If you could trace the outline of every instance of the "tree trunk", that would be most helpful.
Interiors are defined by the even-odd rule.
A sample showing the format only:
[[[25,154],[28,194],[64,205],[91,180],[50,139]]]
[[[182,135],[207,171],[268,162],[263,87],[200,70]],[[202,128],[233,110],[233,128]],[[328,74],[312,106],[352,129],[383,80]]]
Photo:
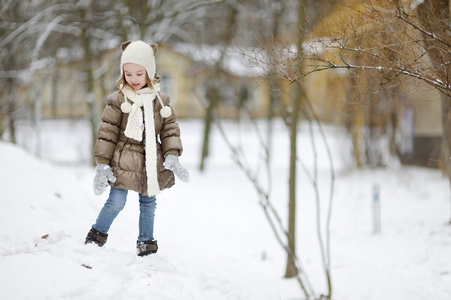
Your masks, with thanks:
[[[301,108],[301,104],[305,95],[303,91],[302,83],[298,81],[295,95],[292,106],[290,129],[290,154],[289,187],[289,202],[288,206],[289,210],[288,217],[288,244],[289,250],[285,275],[286,279],[297,276],[297,269],[294,264],[293,257],[296,256],[296,175],[297,139],[297,128],[299,116]],[[299,54],[301,53],[305,34],[304,30],[305,26],[305,18],[306,0],[299,0],[298,13],[298,29],[299,33],[298,50]]]
[[[273,125],[273,121],[275,114],[276,104],[280,102],[279,91],[280,87],[279,82],[279,78],[275,76],[271,76],[269,80],[270,90],[270,97],[268,106],[267,117],[267,135],[268,157],[270,163],[272,145]],[[280,3],[281,7],[274,10],[273,23],[272,31],[273,43],[277,44],[279,41],[279,32],[280,24],[284,15],[285,7],[282,2]],[[275,52],[270,52],[270,55],[276,56]],[[276,57],[270,60],[276,61]]]
[[[6,98],[6,111],[7,127],[9,131],[10,135],[10,139],[11,143],[16,144],[16,130],[15,124],[17,111],[16,113],[16,107],[15,100],[14,100],[17,96],[17,85],[14,84],[13,79],[6,79],[7,83],[8,83],[7,87]]]
[[[83,63],[84,63],[83,69],[86,75],[85,87],[86,93],[86,103],[88,107],[89,113],[89,118],[91,129],[91,137],[92,147],[94,147],[97,138],[98,124],[98,113],[96,108],[96,104],[94,92],[94,78],[93,74],[91,54],[89,37],[87,35],[88,23],[85,18],[86,14],[86,9],[79,9],[79,15],[81,22],[81,33],[80,37],[82,46],[84,51]],[[94,167],[96,163],[94,158],[92,155],[91,162]]]
[[[216,109],[220,102],[220,95],[218,91],[218,85],[221,84],[220,81],[222,69],[223,60],[227,50],[227,45],[231,45],[230,44],[235,33],[235,29],[238,15],[238,11],[235,7],[231,6],[230,15],[228,19],[228,26],[226,27],[227,33],[225,34],[224,45],[220,57],[216,63],[210,75],[212,79],[212,85],[208,86],[207,89],[206,101],[208,102],[206,113],[204,120],[204,136],[203,140],[201,158],[201,162],[199,167],[200,171],[203,171],[205,167],[205,161],[209,154],[210,141],[210,137],[211,127],[214,120],[214,113]]]
[[[218,92],[216,87],[210,86],[207,89],[206,98],[209,99],[208,107],[207,107],[204,119],[204,131],[202,147],[201,162],[199,167],[200,171],[204,171],[205,165],[205,161],[209,154],[210,136],[212,124],[214,120],[214,112],[219,101],[218,96],[219,98]]]
[[[450,115],[450,111],[449,106],[451,99],[451,98],[446,96],[447,95],[442,95],[442,103],[444,102],[448,103],[448,120],[446,129],[446,133],[448,149],[447,156],[445,156],[447,162],[446,167],[447,165],[448,176],[450,184],[450,188],[451,186],[451,161],[450,163],[451,158],[450,155],[451,155],[450,151],[451,147],[451,131],[449,127],[450,126],[449,121],[450,119],[451,121]],[[451,16],[451,0],[449,0],[448,7],[448,16]],[[451,224],[451,213],[450,215],[450,219],[449,223]]]
[[[296,177],[297,169],[296,171],[297,162],[296,164],[297,148],[297,127],[302,98],[301,85],[302,84],[298,83],[298,90],[293,100],[290,128],[290,154],[289,183],[288,226],[288,246],[291,253],[288,253],[285,277],[289,278],[297,276],[297,270],[294,265],[293,255],[296,255]]]
[[[451,150],[450,152],[451,146],[451,132],[450,128],[451,124],[451,97],[444,94],[441,95],[442,105],[442,125],[443,129],[442,144],[442,157],[445,171],[448,177],[449,183],[451,189]],[[451,224],[451,213],[449,223]]]
[[[428,0],[418,6],[419,19],[423,26],[428,31],[436,33],[440,39],[440,34],[449,35],[449,25],[445,25],[445,20],[449,21],[450,17],[451,3],[446,0]],[[444,163],[444,167],[450,183],[450,189],[451,187],[451,132],[450,128],[451,124],[451,97],[443,93],[441,94],[442,114],[442,125],[443,129],[442,140],[442,159]],[[443,48],[441,44],[436,40],[425,37],[425,45],[429,50],[429,57],[434,65],[437,78],[438,78],[443,82],[450,83],[450,73],[449,62],[451,58],[450,52]],[[448,66],[444,69],[443,66]]]

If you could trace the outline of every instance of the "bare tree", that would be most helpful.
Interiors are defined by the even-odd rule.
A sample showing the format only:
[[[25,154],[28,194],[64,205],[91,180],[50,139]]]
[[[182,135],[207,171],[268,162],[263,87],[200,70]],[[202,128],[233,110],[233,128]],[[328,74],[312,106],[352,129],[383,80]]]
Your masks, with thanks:
[[[221,100],[222,96],[220,92],[220,86],[224,83],[224,79],[220,80],[226,75],[222,71],[225,56],[227,53],[228,45],[230,45],[235,35],[237,23],[238,9],[233,5],[224,5],[223,8],[227,11],[226,24],[223,28],[223,32],[222,33],[224,37],[221,44],[219,57],[215,62],[213,67],[209,71],[209,78],[213,78],[208,84],[206,88],[206,96],[205,98],[207,102],[204,120],[204,128],[202,148],[200,163],[199,170],[204,171],[206,160],[209,155],[210,139],[211,128],[214,120],[217,107]]]
[[[19,119],[29,118],[33,118],[36,105],[35,102],[28,101],[29,95],[25,92],[18,90],[19,84],[29,83],[32,74],[28,68],[32,55],[36,51],[28,51],[34,48],[29,45],[33,42],[19,38],[20,34],[27,30],[27,22],[36,24],[38,18],[42,17],[43,14],[35,15],[35,11],[42,9],[43,3],[38,1],[32,3],[26,2],[2,1],[0,15],[0,34],[2,38],[0,42],[0,87],[2,91],[2,96],[0,100],[0,136],[3,135],[4,130],[7,129],[12,143],[16,143],[16,124]],[[7,125],[5,129],[3,126],[5,121]]]
[[[194,43],[193,35],[195,34],[192,30],[191,24],[197,13],[206,10],[210,7],[225,1],[223,0],[207,0],[197,1],[193,0],[187,1],[162,0],[150,1],[123,0],[122,5],[118,7],[117,11],[120,16],[120,19],[123,25],[127,25],[128,31],[120,34],[125,38],[148,40],[157,43],[163,43],[169,40],[177,40],[189,43]]]
[[[289,159],[290,163],[289,178],[289,198],[288,205],[289,209],[288,226],[288,245],[292,253],[296,253],[296,208],[297,166],[296,162],[297,156],[297,148],[298,122],[301,109],[305,102],[305,93],[303,83],[299,81],[296,84],[295,94],[292,98],[291,110],[289,122],[288,122],[290,130],[290,154]],[[305,34],[306,0],[299,0],[298,5],[298,23],[299,37],[297,45],[302,45],[305,38]],[[288,254],[285,278],[293,277],[297,275],[297,271],[294,267],[293,260]],[[297,67],[302,70],[304,68],[300,63]]]
[[[259,123],[252,116],[250,109],[245,109],[259,142],[260,148],[263,155],[258,155],[259,159],[258,164],[253,166],[249,163],[247,157],[256,157],[255,153],[246,153],[246,149],[232,141],[223,127],[220,119],[214,120],[226,144],[231,151],[233,160],[244,173],[253,186],[258,196],[260,205],[263,211],[277,242],[285,252],[289,260],[290,268],[294,269],[292,277],[296,279],[306,299],[332,299],[332,279],[330,269],[330,235],[329,231],[331,216],[332,203],[334,192],[335,174],[332,157],[322,126],[311,105],[307,103],[299,112],[308,122],[309,132],[312,148],[314,154],[313,167],[308,167],[301,157],[297,156],[295,163],[301,168],[314,191],[316,206],[316,224],[317,234],[328,292],[317,294],[318,287],[312,285],[307,271],[302,263],[302,256],[292,251],[288,227],[284,222],[282,217],[274,205],[274,200],[272,194],[273,179],[272,166],[268,145],[268,141],[265,141],[263,133],[259,127]],[[329,197],[326,202],[320,196],[320,190],[324,191],[326,188],[318,177],[318,147],[316,139],[322,140],[327,153],[327,159],[330,165],[330,176]],[[326,203],[326,220],[321,219],[323,202]],[[314,135],[313,129],[319,127],[320,137]],[[290,130],[287,125],[287,134],[291,136]]]
[[[326,236],[322,234],[320,213],[321,209],[319,194],[320,185],[318,182],[316,166],[311,173],[298,155],[297,144],[298,126],[301,115],[310,122],[317,119],[316,115],[306,96],[302,83],[297,81],[295,91],[291,97],[291,102],[287,106],[281,103],[284,108],[282,114],[290,135],[290,148],[288,156],[290,161],[289,182],[289,210],[288,223],[285,227],[280,216],[271,203],[271,181],[265,185],[261,183],[258,176],[259,172],[254,170],[247,164],[243,154],[244,150],[238,146],[234,146],[228,139],[227,134],[222,130],[219,120],[217,120],[218,126],[233,154],[234,161],[240,166],[254,186],[260,197],[260,203],[279,243],[287,253],[286,277],[295,277],[307,298],[323,299],[330,299],[332,294],[332,282],[330,270],[330,247],[328,231],[331,213],[331,201],[328,206],[328,218],[326,222]],[[297,170],[299,163],[316,191],[317,209],[317,231],[328,290],[328,294],[318,296],[312,286],[296,252],[296,202]],[[297,31],[299,35],[297,45],[303,45],[307,27],[306,12],[309,7],[306,1],[297,1],[298,16]],[[278,72],[280,68],[276,63],[280,53],[268,51],[264,54],[254,52],[256,57],[250,57],[250,60],[268,59],[265,63],[268,73],[268,79],[273,74]],[[270,134],[267,143],[263,142],[262,135],[258,133],[265,155],[265,165],[270,174]],[[279,41],[273,36],[267,39],[262,38],[263,44],[271,49],[277,49]],[[302,72],[303,68],[302,61],[294,66],[289,66],[298,72]],[[280,92],[276,85],[272,85],[275,93]],[[333,186],[333,178],[330,198],[332,202]],[[331,176],[334,177],[332,163],[331,161]],[[277,11],[280,7],[275,5],[277,19]],[[312,148],[316,143],[312,142]]]
[[[443,130],[442,145],[443,169],[448,175],[449,181],[451,186],[451,85],[451,21],[450,17],[451,13],[451,5],[449,1],[443,0],[428,0],[418,5],[418,17],[420,26],[410,20],[408,12],[398,3],[399,17],[400,18],[418,31],[420,31],[423,38],[423,47],[429,50],[427,52],[432,62],[431,77],[437,81],[443,83],[448,88],[444,89],[441,87],[437,88],[441,91],[442,117],[442,126]]]
[[[265,53],[276,52],[272,55],[261,55],[255,58],[268,67],[267,71],[287,79],[293,85],[310,74],[327,70],[343,70],[350,75],[352,86],[366,86],[367,90],[360,90],[351,89],[347,102],[347,107],[351,113],[348,123],[353,134],[354,154],[359,166],[364,163],[360,160],[364,154],[367,158],[366,163],[373,165],[381,165],[380,153],[372,151],[376,140],[387,134],[392,146],[397,127],[395,113],[398,104],[396,99],[400,84],[407,80],[423,82],[441,93],[443,118],[442,155],[443,168],[448,174],[451,183],[450,160],[451,138],[449,129],[451,124],[450,98],[451,94],[450,76],[451,46],[450,7],[449,0],[436,0],[414,1],[390,0],[378,1],[367,0],[347,6],[343,0],[340,12],[324,19],[308,37],[308,41],[301,46],[304,51],[297,51],[292,48],[273,45],[264,49]],[[366,142],[363,152],[360,144],[366,134]],[[362,132],[362,127],[368,130]]]
[[[443,129],[449,128],[447,109],[451,92],[449,81],[450,42],[449,7],[449,0],[409,1],[393,0],[375,1],[367,0],[352,6],[341,5],[341,12],[323,20],[309,36],[308,42],[303,45],[303,52],[281,47],[267,47],[264,51],[270,53],[275,51],[278,59],[262,61],[263,64],[276,67],[269,68],[276,74],[287,79],[293,84],[312,73],[328,70],[342,70],[351,75],[351,80],[362,80],[362,74],[369,78],[365,83],[372,90],[362,91],[354,97],[355,91],[351,91],[351,97],[347,97],[348,107],[353,109],[355,126],[367,125],[374,126],[374,108],[366,117],[361,117],[362,113],[357,113],[365,106],[369,106],[384,98],[393,100],[394,107],[385,106],[390,110],[396,108],[395,96],[399,84],[407,79],[423,82],[442,93],[442,107],[444,114]],[[393,112],[387,111],[382,119],[389,121]],[[396,128],[396,124],[378,124],[387,128]],[[449,156],[445,153],[445,169],[448,170]],[[355,146],[356,160],[360,157],[359,150]],[[355,81],[351,86],[357,86],[359,82]],[[305,67],[301,69],[296,67],[301,64]],[[372,103],[370,99],[378,100]],[[448,145],[445,139],[443,145]],[[376,93],[380,94],[374,99]]]

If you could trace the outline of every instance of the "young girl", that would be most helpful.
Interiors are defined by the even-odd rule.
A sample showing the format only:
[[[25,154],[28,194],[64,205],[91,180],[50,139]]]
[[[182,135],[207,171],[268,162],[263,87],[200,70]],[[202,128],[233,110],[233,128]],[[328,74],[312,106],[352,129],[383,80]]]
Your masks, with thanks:
[[[160,191],[175,185],[174,172],[181,181],[189,182],[189,173],[180,165],[178,158],[182,153],[183,149],[180,137],[180,131],[173,111],[169,106],[169,97],[160,91],[159,80],[156,76],[155,56],[157,52],[157,45],[136,41],[132,42],[128,41],[122,44],[122,53],[120,67],[121,75],[116,87],[120,89],[107,97],[107,105],[104,109],[96,143],[94,149],[94,154],[97,163],[96,174],[94,180],[94,191],[96,195],[100,195],[111,185],[109,196],[87,236],[85,243],[94,243],[101,247],[106,243],[110,226],[124,206],[126,201],[128,190],[138,191],[140,204],[139,233],[137,241],[137,254],[142,256],[157,252],[158,246],[153,236],[156,196]]]

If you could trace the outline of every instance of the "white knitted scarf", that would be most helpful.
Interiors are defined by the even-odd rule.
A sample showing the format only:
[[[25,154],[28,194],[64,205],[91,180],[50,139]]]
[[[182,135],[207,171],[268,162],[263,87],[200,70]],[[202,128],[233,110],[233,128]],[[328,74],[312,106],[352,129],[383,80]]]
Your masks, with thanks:
[[[163,108],[159,113],[164,117],[171,115],[164,114],[164,110],[167,109],[171,112],[169,107],[165,106],[164,105],[158,93],[160,90],[159,84],[154,84],[154,89],[146,88],[136,91],[128,87],[123,88],[122,91],[126,98],[130,100],[133,104],[130,106],[126,99],[121,106],[121,110],[125,113],[129,113],[127,124],[124,134],[128,137],[138,141],[142,141],[142,139],[144,128],[146,128],[145,159],[147,178],[147,191],[148,195],[157,195],[160,191],[158,180],[156,143],[153,102],[156,96],[157,96]],[[144,107],[144,117],[142,111],[140,107]]]

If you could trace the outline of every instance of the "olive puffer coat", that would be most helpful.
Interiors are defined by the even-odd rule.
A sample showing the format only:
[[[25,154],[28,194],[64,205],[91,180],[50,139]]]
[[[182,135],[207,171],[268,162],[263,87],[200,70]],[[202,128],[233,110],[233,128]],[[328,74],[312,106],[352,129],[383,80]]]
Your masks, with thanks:
[[[163,118],[160,114],[161,105],[159,101],[155,99],[153,103],[157,154],[157,174],[146,174],[146,154],[144,143],[130,138],[124,135],[128,119],[128,114],[122,112],[120,107],[124,100],[124,94],[120,91],[116,91],[107,97],[107,104],[103,112],[94,149],[94,154],[97,163],[105,163],[110,165],[113,173],[117,180],[115,183],[110,183],[111,186],[122,189],[133,190],[147,196],[147,176],[158,176],[158,182],[160,190],[173,186],[175,182],[173,172],[163,167],[164,157],[169,154],[173,154],[179,157],[182,153],[183,149],[180,137],[180,132],[174,112],[168,118]],[[164,105],[169,105],[169,98],[165,93],[159,92]],[[143,131],[143,141],[145,141],[146,130]]]

